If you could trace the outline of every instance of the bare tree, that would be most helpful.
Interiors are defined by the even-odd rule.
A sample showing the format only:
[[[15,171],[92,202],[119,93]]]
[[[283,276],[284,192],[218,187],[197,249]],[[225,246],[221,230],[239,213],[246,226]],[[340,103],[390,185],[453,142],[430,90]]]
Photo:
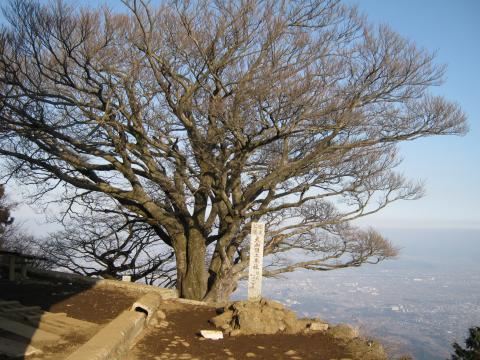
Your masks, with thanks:
[[[26,184],[36,184],[39,196],[62,185],[79,197],[86,193],[96,193],[111,199],[149,225],[159,239],[175,251],[177,287],[182,297],[210,300],[225,300],[245,273],[248,262],[248,235],[251,222],[261,220],[268,224],[264,253],[273,260],[265,271],[267,276],[297,269],[326,270],[380,261],[397,254],[392,245],[373,230],[361,231],[349,225],[350,221],[377,211],[398,199],[414,199],[421,195],[421,187],[396,174],[396,143],[432,135],[461,134],[466,131],[465,116],[458,106],[442,98],[429,95],[428,88],[441,82],[444,69],[434,64],[434,57],[384,26],[373,28],[353,9],[333,0],[293,1],[228,0],[164,1],[156,8],[141,0],[124,1],[126,13],[90,9],[76,10],[59,1],[44,5],[28,0],[12,0],[6,14],[10,25],[2,30],[0,44],[0,152],[7,160],[6,176],[13,175]],[[316,256],[307,261],[274,261],[276,256],[299,250]]]
[[[4,250],[18,252],[39,257],[31,260],[30,264],[37,267],[48,268],[51,263],[40,257],[39,240],[32,235],[25,231],[23,222],[14,222],[14,217],[11,217],[11,212],[18,204],[10,201],[9,198],[5,192],[5,187],[0,184],[0,250]]]
[[[12,225],[13,219],[10,215],[10,211],[13,204],[8,203],[5,192],[5,189],[3,185],[0,185],[0,249],[4,248],[6,242],[5,240],[7,236],[6,232],[8,228],[8,225]]]
[[[55,266],[69,270],[74,273],[91,276],[99,276],[104,278],[119,279],[124,275],[130,275],[133,281],[143,280],[147,283],[170,287],[175,285],[175,268],[173,262],[174,254],[171,248],[166,248],[150,226],[142,219],[109,202],[110,207],[106,209],[99,206],[102,202],[97,199],[90,199],[81,207],[76,207],[75,211],[71,210],[67,220],[64,216],[61,221],[64,225],[64,229],[54,233],[40,245],[42,252]]]

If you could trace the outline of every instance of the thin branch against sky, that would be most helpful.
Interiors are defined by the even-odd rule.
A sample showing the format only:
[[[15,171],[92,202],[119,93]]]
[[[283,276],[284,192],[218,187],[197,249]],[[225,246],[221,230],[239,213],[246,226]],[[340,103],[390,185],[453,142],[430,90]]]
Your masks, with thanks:
[[[463,138],[437,138],[421,140],[402,145],[401,150],[404,160],[401,168],[407,176],[426,180],[426,196],[414,203],[408,202],[399,202],[381,212],[366,219],[364,223],[384,227],[478,227],[480,223],[480,212],[476,209],[480,199],[480,193],[477,189],[477,183],[480,176],[480,168],[477,164],[480,157],[480,113],[478,109],[480,74],[476,60],[480,57],[480,47],[477,37],[480,27],[476,17],[480,10],[480,3],[474,0],[457,2],[429,0],[421,1],[384,1],[368,0],[358,1],[350,0],[346,2],[358,5],[360,11],[364,13],[375,23],[387,23],[402,35],[431,50],[436,50],[439,61],[448,64],[445,83],[433,91],[447,96],[461,105],[469,117],[470,133]],[[31,219],[34,214],[22,206],[14,215],[18,218]],[[74,2],[81,6],[95,6],[105,2],[99,1],[81,0]],[[119,9],[123,6],[119,0],[106,1],[109,6]],[[38,220],[42,221],[41,215]]]

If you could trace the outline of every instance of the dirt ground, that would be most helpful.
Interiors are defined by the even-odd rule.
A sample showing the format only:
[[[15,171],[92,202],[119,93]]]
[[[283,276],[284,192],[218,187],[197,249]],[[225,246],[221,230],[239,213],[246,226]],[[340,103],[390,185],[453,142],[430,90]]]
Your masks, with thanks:
[[[320,332],[309,334],[289,335],[285,334],[267,335],[257,335],[230,337],[227,334],[223,340],[206,340],[199,335],[200,330],[214,330],[214,326],[207,321],[216,315],[216,309],[212,307],[188,305],[169,300],[162,303],[161,309],[166,313],[166,319],[154,327],[149,328],[128,355],[128,360],[189,360],[223,360],[262,359],[268,360],[283,359],[298,360],[365,359],[369,357],[354,355],[351,348]],[[16,300],[27,306],[39,306],[50,312],[63,312],[71,317],[99,324],[105,324],[130,307],[140,295],[116,289],[96,288],[78,284],[51,282],[35,282],[11,283],[0,280],[0,298],[4,300]],[[68,353],[86,339],[69,338],[65,349],[51,349],[57,352]],[[51,357],[56,360],[63,357]]]
[[[302,359],[323,360],[352,358],[351,353],[338,343],[333,343],[331,338],[321,333],[305,335],[288,335],[284,334],[270,335],[257,335],[230,337],[228,335],[223,340],[205,340],[199,334],[200,330],[215,329],[207,321],[216,315],[215,309],[201,306],[184,305],[169,301],[164,303],[162,307],[166,315],[168,326],[164,327],[160,323],[157,328],[150,329],[136,345],[131,353],[129,360],[153,359],[158,360],[162,359],[220,360],[263,359],[267,360],[280,359],[289,359],[293,360]]]
[[[116,289],[93,288],[87,285],[34,280],[29,280],[22,282],[10,282],[0,279],[0,300],[15,300],[26,306],[39,306],[44,310],[56,313],[65,313],[70,317],[98,324],[102,326],[112,320],[123,311],[129,309],[139,296],[137,293],[130,293]],[[63,338],[59,343],[41,347],[43,354],[30,356],[25,359],[32,360],[60,360],[64,359],[82,344],[86,342],[99,328],[85,332],[73,333]],[[0,331],[0,338],[22,342],[26,339],[6,331]],[[0,354],[0,360],[6,360],[11,359]]]
[[[64,312],[70,317],[99,324],[103,324],[108,322],[113,319],[123,311],[129,309],[132,304],[137,300],[139,294],[131,294],[123,291],[98,288],[92,288],[87,285],[82,285],[71,283],[49,282],[39,282],[41,281],[15,283],[4,281],[0,281],[0,299],[7,300],[15,300],[20,302],[26,306],[39,306],[46,311],[55,312]]]

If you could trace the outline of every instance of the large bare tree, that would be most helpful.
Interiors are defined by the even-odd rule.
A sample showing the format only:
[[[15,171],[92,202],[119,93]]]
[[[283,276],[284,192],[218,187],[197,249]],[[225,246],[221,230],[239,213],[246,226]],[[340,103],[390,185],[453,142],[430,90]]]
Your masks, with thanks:
[[[3,185],[0,185],[0,250],[4,247],[6,242],[5,239],[6,234],[5,233],[8,228],[8,225],[12,225],[13,219],[10,215],[10,211],[13,205],[8,202],[5,192],[5,189]]]
[[[93,193],[107,197],[148,224],[159,239],[175,252],[178,291],[182,297],[210,300],[225,299],[244,275],[248,264],[248,235],[252,221],[266,221],[267,231],[264,253],[267,257],[266,277],[301,268],[326,270],[381,261],[397,254],[389,242],[373,230],[360,230],[348,224],[352,220],[376,212],[395,200],[418,198],[422,187],[393,172],[397,164],[396,143],[432,135],[461,134],[466,131],[465,116],[457,105],[428,93],[428,88],[441,82],[444,69],[434,64],[434,57],[384,26],[372,27],[354,9],[332,0],[292,1],[231,0],[163,1],[156,8],[140,0],[124,0],[125,13],[104,8],[78,10],[58,1],[43,5],[31,0],[12,0],[5,14],[10,24],[0,32],[0,151],[7,165],[5,175],[12,175],[27,184],[36,184],[39,195],[63,185],[76,200]],[[309,253],[303,261],[288,260],[287,253]]]
[[[38,255],[39,250],[37,246],[37,239],[32,235],[25,231],[22,223],[14,222],[14,218],[10,215],[18,204],[11,202],[8,195],[5,191],[4,185],[0,185],[0,250],[19,252],[32,255]],[[41,259],[34,260],[35,265],[44,267],[48,267],[48,264],[44,261],[40,261]]]
[[[175,283],[174,253],[171,248],[167,248],[144,218],[135,215],[116,205],[113,201],[90,195],[88,201],[84,198],[81,205],[77,204],[71,208],[67,216],[59,216],[58,220],[63,226],[63,230],[55,232],[42,242],[39,241],[40,252],[56,266],[81,275],[98,276],[105,278],[119,279],[124,275],[130,275],[132,281],[142,280],[147,283],[168,287],[173,287]]]

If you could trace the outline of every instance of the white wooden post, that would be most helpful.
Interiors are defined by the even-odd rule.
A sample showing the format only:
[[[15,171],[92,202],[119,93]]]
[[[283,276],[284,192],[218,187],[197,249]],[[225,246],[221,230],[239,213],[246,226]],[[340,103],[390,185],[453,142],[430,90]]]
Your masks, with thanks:
[[[263,251],[265,231],[265,224],[260,222],[252,222],[251,227],[250,254],[248,285],[248,300],[258,300],[261,296],[262,269],[263,263]]]

